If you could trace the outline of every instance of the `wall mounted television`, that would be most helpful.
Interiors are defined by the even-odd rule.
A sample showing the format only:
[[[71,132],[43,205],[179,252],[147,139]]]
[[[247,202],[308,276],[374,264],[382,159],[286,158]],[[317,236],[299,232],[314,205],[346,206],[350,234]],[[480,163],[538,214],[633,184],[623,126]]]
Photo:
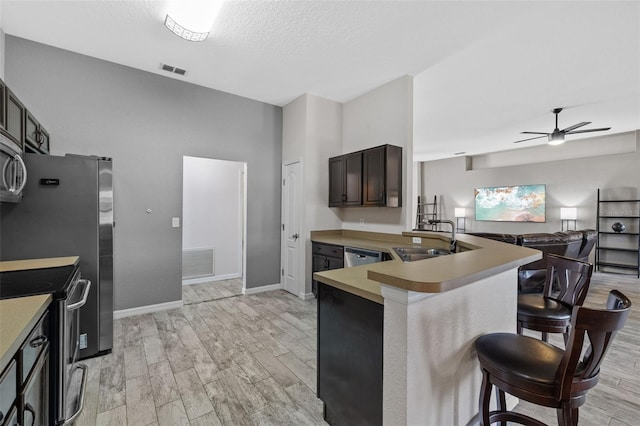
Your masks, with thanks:
[[[544,183],[535,185],[528,185],[493,187],[475,188],[474,193],[475,221],[481,221],[537,222],[546,222],[545,196],[546,190]]]

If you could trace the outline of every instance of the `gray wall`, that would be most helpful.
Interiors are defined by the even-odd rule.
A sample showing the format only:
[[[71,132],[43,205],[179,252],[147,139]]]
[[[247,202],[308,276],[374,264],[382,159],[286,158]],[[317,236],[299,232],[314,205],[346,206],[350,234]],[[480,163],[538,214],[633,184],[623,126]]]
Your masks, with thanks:
[[[598,147],[601,155],[582,158],[554,160],[558,151],[553,146],[543,145],[535,148],[491,154],[496,159],[510,157],[510,162],[522,163],[508,166],[504,160],[501,167],[473,168],[468,171],[463,157],[422,163],[422,195],[431,201],[434,194],[439,196],[442,218],[454,220],[454,207],[466,207],[466,232],[493,232],[516,233],[551,232],[561,231],[560,207],[578,207],[577,229],[596,228],[597,188],[601,189],[603,199],[637,199],[640,195],[640,131],[569,142],[559,147],[577,156]],[[546,184],[546,223],[499,222],[474,221],[473,190],[478,187],[520,185],[525,184]],[[626,153],[606,155],[612,145],[620,140],[630,147]],[[485,163],[492,163],[485,158],[477,158]]]
[[[247,228],[247,288],[280,283],[280,188],[282,141],[282,108],[213,90],[6,35],[5,75],[7,83],[51,133],[52,154],[94,154],[113,158],[116,229],[114,236],[115,310],[181,300],[181,229],[171,228],[171,217],[182,215],[182,155],[247,162],[248,209]]]

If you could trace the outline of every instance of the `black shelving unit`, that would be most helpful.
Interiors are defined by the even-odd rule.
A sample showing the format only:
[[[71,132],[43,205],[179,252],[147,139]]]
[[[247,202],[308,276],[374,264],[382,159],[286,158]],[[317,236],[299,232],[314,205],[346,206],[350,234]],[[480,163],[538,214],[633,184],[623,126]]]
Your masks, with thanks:
[[[595,257],[596,267],[599,271],[605,268],[605,272],[611,269],[619,271],[634,271],[637,277],[640,278],[640,199],[624,199],[602,200],[600,189],[597,191],[597,218],[596,225],[598,234]],[[615,221],[625,224],[626,229],[622,232],[614,232],[610,227]],[[613,210],[604,210],[602,206],[612,206]]]
[[[416,223],[414,230],[430,230],[434,231],[437,230],[437,224],[429,224],[429,220],[438,220],[438,206],[437,197],[438,196],[434,195],[432,204],[427,202],[423,203],[421,202],[421,198],[422,197],[418,196]]]

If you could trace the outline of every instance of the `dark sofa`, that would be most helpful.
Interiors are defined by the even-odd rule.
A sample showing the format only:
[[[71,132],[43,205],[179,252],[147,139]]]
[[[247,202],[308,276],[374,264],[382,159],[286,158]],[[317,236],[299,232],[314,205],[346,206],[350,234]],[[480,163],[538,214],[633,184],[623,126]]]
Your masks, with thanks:
[[[547,254],[552,253],[567,257],[588,261],[589,255],[595,244],[597,237],[597,232],[591,228],[584,230],[549,233],[511,234],[489,233],[468,233],[472,235],[540,250],[543,252],[543,259],[521,266],[518,275],[518,292],[523,293],[542,293],[546,274],[547,262],[546,258]]]

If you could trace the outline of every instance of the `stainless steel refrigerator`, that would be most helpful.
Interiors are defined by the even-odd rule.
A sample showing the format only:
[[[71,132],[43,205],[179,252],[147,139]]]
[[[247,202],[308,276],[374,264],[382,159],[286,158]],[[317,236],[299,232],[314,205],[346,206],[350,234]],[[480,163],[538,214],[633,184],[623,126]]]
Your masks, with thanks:
[[[80,312],[80,359],[108,353],[113,347],[113,224],[112,160],[107,158],[73,155],[55,156],[26,153],[24,157],[27,173],[27,180],[21,203],[2,203],[0,209],[0,260],[70,256],[78,255],[80,259],[79,267],[83,278],[89,279],[92,283],[88,300]]]

